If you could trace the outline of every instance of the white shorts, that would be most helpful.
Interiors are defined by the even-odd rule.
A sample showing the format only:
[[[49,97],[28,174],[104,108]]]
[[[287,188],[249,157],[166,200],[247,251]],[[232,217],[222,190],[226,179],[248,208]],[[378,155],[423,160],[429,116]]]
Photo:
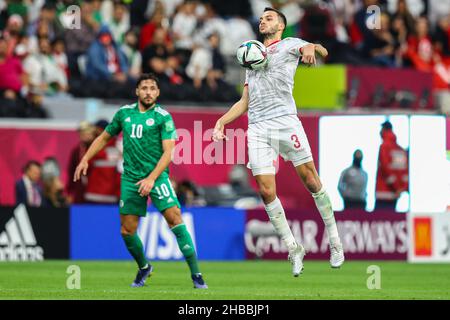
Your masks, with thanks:
[[[259,175],[272,174],[276,173],[275,165],[279,154],[283,157],[285,161],[291,161],[295,167],[313,160],[309,143],[303,127],[300,121],[296,115],[288,115],[280,117],[249,124],[248,133],[248,146],[249,162],[247,167],[252,170],[253,176]]]

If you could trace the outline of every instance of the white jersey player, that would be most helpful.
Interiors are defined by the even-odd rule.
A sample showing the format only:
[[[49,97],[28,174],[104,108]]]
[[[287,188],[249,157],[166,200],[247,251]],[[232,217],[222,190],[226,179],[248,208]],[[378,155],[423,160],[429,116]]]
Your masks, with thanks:
[[[297,109],[292,94],[294,82],[294,77],[300,57],[303,63],[312,65],[316,63],[315,53],[325,56],[329,53],[322,45],[313,44],[297,38],[288,38],[281,40],[282,33],[286,26],[286,17],[280,12],[272,8],[266,8],[260,19],[259,30],[264,39],[264,44],[267,48],[268,54],[268,64],[265,69],[256,71],[248,70],[241,99],[237,102],[218,120],[214,129],[213,137],[215,141],[226,139],[223,127],[248,111],[249,124],[248,129],[248,143],[249,167],[254,175],[269,218],[278,234],[287,246],[294,276],[298,276],[303,270],[304,247],[296,242],[287,222],[283,207],[276,194],[274,161],[280,153],[284,159],[292,162],[298,174],[306,187],[311,193],[324,222],[330,241],[331,256],[330,261],[332,268],[338,268],[344,263],[344,255],[328,193],[322,185],[314,164],[307,137],[300,121],[297,116]]]

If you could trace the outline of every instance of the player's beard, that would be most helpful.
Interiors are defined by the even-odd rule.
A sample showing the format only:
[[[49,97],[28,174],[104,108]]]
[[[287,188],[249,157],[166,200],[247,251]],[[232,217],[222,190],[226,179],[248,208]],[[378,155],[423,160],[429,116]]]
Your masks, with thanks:
[[[147,110],[153,106],[154,106],[155,102],[155,99],[151,99],[150,101],[152,102],[147,103],[143,100],[145,99],[140,99],[140,102],[143,107]]]
[[[267,28],[265,32],[263,33],[259,32],[263,40],[263,41],[268,40],[275,39],[278,31],[278,24],[271,28]]]

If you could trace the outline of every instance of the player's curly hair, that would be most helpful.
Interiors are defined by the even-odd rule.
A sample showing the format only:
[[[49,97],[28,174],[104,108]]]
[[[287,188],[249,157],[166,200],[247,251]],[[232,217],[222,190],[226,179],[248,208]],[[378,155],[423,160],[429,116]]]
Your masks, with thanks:
[[[143,73],[138,79],[136,83],[136,88],[138,88],[141,82],[145,80],[153,80],[159,88],[159,80],[157,76],[155,74],[151,73]]]

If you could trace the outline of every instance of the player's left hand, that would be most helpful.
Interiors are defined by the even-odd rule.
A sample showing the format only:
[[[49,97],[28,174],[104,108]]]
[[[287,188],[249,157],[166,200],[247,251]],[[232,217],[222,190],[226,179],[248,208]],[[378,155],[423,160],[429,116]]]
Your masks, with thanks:
[[[154,180],[150,178],[146,178],[141,180],[135,184],[139,186],[138,193],[143,197],[148,196],[154,186],[155,180]]]
[[[307,64],[311,65],[315,65],[316,63],[315,50],[315,46],[312,44],[308,44],[302,48],[302,57],[301,62]]]

